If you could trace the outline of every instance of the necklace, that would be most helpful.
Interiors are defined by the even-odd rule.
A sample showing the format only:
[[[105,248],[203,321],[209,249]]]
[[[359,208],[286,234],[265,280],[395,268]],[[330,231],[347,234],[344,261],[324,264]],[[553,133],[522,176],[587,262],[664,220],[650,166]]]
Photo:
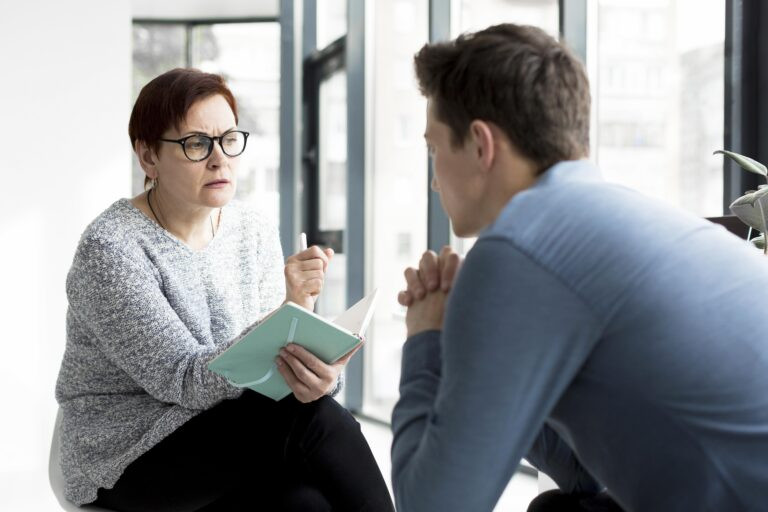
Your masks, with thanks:
[[[150,197],[152,193],[153,189],[151,187],[147,193],[147,202],[150,210],[155,219],[162,229],[167,230],[154,210],[151,203]],[[212,239],[215,235],[215,231],[213,221],[211,216],[209,216],[209,219],[211,230]],[[219,208],[217,220],[217,229],[220,225],[221,219],[221,208]]]

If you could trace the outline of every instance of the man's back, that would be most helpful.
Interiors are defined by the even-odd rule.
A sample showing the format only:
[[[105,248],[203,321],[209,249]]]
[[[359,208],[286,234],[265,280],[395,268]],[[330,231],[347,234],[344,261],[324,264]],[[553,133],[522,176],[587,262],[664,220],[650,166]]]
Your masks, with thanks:
[[[446,503],[458,504],[468,494],[482,494],[465,502],[482,510],[496,500],[520,456],[526,455],[568,490],[584,490],[592,476],[629,510],[768,510],[768,337],[761,328],[768,297],[768,260],[718,227],[620,187],[603,183],[589,163],[562,162],[546,172],[535,186],[515,196],[470,252],[449,301],[442,339],[442,383],[429,416],[423,459],[409,460],[407,451],[393,450],[395,478],[415,478],[413,486],[445,488]],[[408,437],[420,411],[416,391],[426,383],[404,365],[402,389],[413,393],[401,401],[393,419],[396,436]],[[427,339],[425,343],[423,347],[405,346],[414,359],[431,357]],[[451,490],[451,480],[463,474],[474,478],[463,481],[463,496]],[[553,433],[545,443],[535,436],[543,430]],[[454,426],[462,414],[471,426]]]
[[[515,227],[517,204],[523,217],[536,199],[521,193],[490,231],[508,236],[577,291],[600,319],[604,330],[552,413],[549,422],[565,437],[591,472],[603,484],[637,508],[658,507],[685,494],[687,506],[693,506],[698,492],[704,506],[717,496],[748,500],[758,490],[768,494],[768,336],[761,327],[768,301],[768,262],[719,228],[669,209],[623,188],[600,183],[569,181],[568,172],[583,173],[582,164],[569,164],[553,169],[552,186],[530,189],[531,196],[544,194],[550,201],[535,222],[550,224],[549,234],[552,244],[541,244]]]

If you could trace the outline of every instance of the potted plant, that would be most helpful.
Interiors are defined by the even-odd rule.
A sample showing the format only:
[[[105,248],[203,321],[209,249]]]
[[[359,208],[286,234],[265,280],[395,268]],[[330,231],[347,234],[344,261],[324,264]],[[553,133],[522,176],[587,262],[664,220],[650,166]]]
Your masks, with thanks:
[[[750,227],[747,238],[755,245],[763,250],[764,254],[768,254],[768,246],[765,242],[765,237],[768,230],[768,184],[763,184],[755,191],[748,191],[742,196],[735,200],[729,207],[732,213]],[[736,162],[741,167],[750,172],[761,175],[768,181],[768,170],[765,165],[750,158],[730,151],[718,150],[712,154],[722,154]],[[753,229],[761,233],[759,237],[751,238],[751,233]]]

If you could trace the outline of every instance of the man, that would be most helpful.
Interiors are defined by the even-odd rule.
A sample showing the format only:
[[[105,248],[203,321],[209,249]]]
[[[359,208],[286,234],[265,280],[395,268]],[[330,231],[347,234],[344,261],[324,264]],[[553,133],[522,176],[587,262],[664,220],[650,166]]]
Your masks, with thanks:
[[[426,45],[415,57],[416,74],[428,103],[426,139],[436,172],[433,184],[458,236],[481,235],[466,259],[449,294],[439,287],[437,268],[450,275],[457,264],[455,254],[427,255],[419,268],[405,271],[410,290],[400,297],[409,306],[406,320],[409,338],[404,347],[399,400],[393,414],[393,485],[399,511],[491,511],[523,456],[554,479],[562,490],[533,504],[529,510],[725,511],[768,510],[768,338],[764,326],[768,301],[768,262],[755,250],[715,225],[605,181],[587,160],[590,104],[588,82],[581,64],[566,48],[537,28],[501,24],[447,43]]]

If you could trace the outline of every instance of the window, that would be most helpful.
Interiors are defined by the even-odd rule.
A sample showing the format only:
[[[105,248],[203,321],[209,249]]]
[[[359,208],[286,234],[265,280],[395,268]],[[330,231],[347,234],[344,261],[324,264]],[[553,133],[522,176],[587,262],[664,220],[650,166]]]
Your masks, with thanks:
[[[460,9],[454,14],[458,16],[458,33],[485,29],[489,26],[502,23],[513,23],[538,26],[554,36],[558,35],[559,20],[558,15],[558,0],[461,0]]]
[[[402,273],[405,267],[414,265],[427,244],[427,156],[423,138],[426,110],[426,102],[418,90],[413,69],[413,56],[428,40],[428,0],[396,0],[391,2],[376,2],[373,15],[375,20],[372,81],[373,169],[369,191],[368,216],[372,219],[367,235],[367,263],[372,282],[370,287],[379,289],[378,305],[367,335],[364,372],[364,412],[388,421],[398,394],[401,346],[406,334],[401,306],[397,302],[397,294],[404,284]]]
[[[723,192],[722,159],[713,157],[712,152],[723,147],[725,0],[657,0],[650,2],[635,0],[598,0],[590,6],[598,12],[590,17],[588,41],[592,43],[595,62],[589,64],[595,106],[593,156],[606,179],[622,184],[689,210],[700,216],[721,215]]]
[[[222,74],[238,102],[239,127],[251,133],[246,152],[242,154],[238,177],[237,198],[252,202],[277,221],[279,212],[279,191],[278,187],[279,149],[280,28],[277,22],[257,22],[198,24],[154,23],[134,23],[134,98],[147,82],[158,75],[175,67],[191,66],[207,72]],[[137,194],[143,190],[144,175],[134,158],[133,191]]]
[[[318,222],[319,230],[323,232],[332,232],[337,231],[343,233],[342,238],[346,236],[347,218],[347,78],[345,70],[339,70],[320,83],[319,106],[319,132],[318,193],[319,215]],[[317,305],[318,314],[330,318],[336,317],[347,308],[347,255],[339,250],[328,267],[322,294]]]
[[[340,37],[346,34],[347,30],[347,0],[316,0],[316,15],[317,19],[316,28],[316,48],[323,48]]]

